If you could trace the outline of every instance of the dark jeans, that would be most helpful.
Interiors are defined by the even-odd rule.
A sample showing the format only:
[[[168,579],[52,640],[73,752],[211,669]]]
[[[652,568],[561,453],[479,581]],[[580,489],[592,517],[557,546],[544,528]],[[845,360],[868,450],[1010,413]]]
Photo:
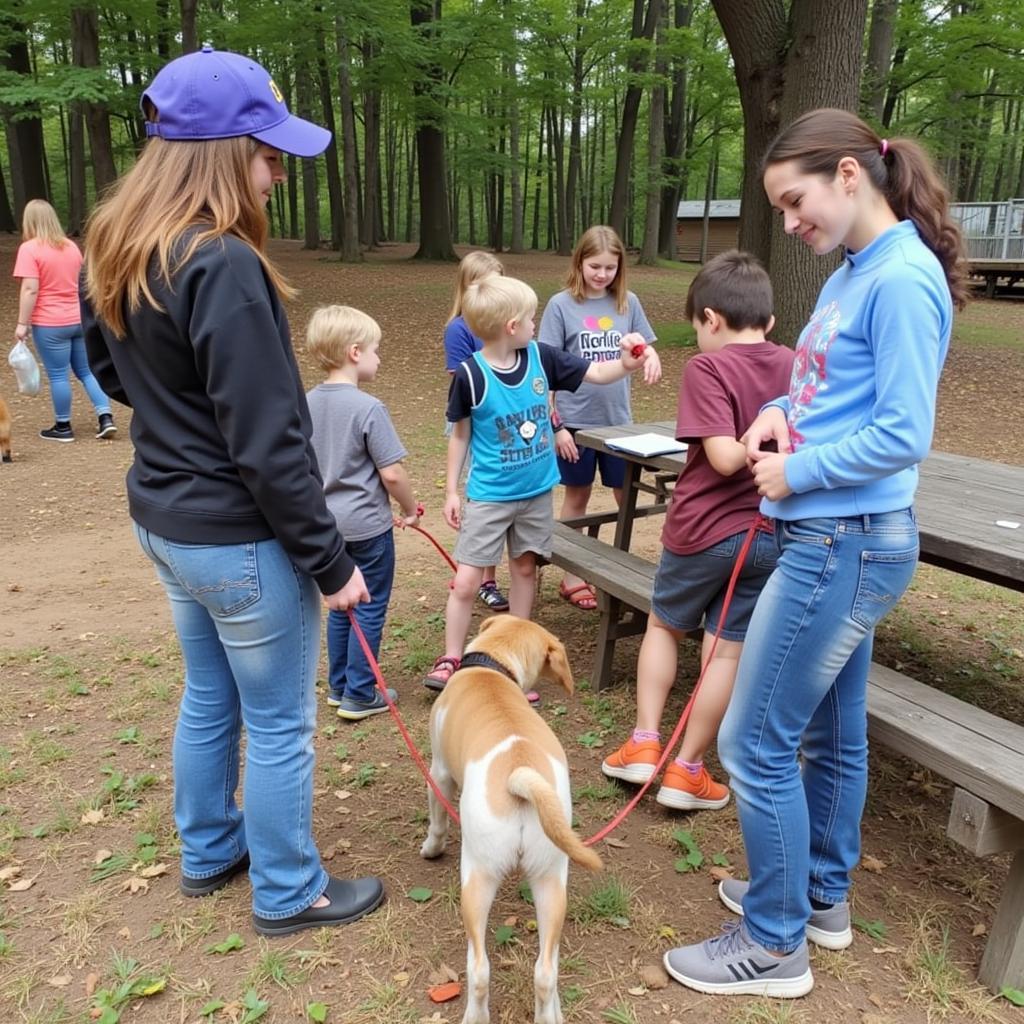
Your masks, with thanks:
[[[378,655],[384,623],[392,589],[395,565],[395,551],[393,529],[370,539],[346,543],[348,552],[362,573],[372,601],[355,606],[355,617],[376,659]],[[363,703],[373,702],[375,695],[375,680],[372,669],[364,655],[347,613],[331,610],[328,617],[327,632],[329,671],[329,685],[332,696],[339,700],[344,697]]]

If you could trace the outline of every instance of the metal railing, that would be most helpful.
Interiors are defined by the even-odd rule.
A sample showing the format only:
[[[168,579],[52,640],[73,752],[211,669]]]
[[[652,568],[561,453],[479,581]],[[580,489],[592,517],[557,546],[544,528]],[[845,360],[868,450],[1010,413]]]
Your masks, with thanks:
[[[951,214],[959,221],[963,235],[968,258],[975,260],[1021,260],[1024,256],[1024,198],[1017,198],[998,202],[972,203],[951,203]]]

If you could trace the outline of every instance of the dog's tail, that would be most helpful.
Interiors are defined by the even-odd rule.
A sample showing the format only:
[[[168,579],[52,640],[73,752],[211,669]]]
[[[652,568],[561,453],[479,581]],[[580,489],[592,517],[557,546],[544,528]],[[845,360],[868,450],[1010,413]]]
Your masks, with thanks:
[[[562,807],[554,788],[533,768],[522,765],[511,772],[508,779],[508,789],[514,795],[529,802],[535,808],[542,828],[549,839],[575,862],[593,872],[600,871],[603,867],[601,858],[595,851],[585,846],[565,819]]]

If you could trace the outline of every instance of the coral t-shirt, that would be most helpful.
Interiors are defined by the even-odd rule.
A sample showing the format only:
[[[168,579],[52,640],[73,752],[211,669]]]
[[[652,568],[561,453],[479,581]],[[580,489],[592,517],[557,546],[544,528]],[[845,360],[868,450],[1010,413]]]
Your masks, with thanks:
[[[73,241],[66,239],[62,247],[58,248],[38,239],[32,239],[19,245],[13,276],[17,278],[38,278],[39,290],[31,318],[32,325],[55,327],[78,324],[81,319],[79,304],[78,282],[82,259],[81,252]]]

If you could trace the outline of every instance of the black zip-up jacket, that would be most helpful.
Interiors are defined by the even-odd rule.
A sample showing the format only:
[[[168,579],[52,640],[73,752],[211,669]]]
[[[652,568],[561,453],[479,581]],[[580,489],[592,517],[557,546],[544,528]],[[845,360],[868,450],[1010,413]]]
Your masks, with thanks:
[[[152,271],[149,285],[164,311],[158,311],[146,302],[127,319],[126,337],[121,341],[95,316],[83,292],[82,315],[89,365],[108,396],[134,409],[130,428],[136,456],[127,477],[130,514],[140,526],[162,537],[183,543],[230,544],[277,538],[296,567],[313,578],[323,594],[333,594],[346,584],[355,568],[323,495],[323,484],[311,443],[311,421],[283,307],[255,252],[238,238],[227,236],[203,245],[173,276],[171,289]]]

